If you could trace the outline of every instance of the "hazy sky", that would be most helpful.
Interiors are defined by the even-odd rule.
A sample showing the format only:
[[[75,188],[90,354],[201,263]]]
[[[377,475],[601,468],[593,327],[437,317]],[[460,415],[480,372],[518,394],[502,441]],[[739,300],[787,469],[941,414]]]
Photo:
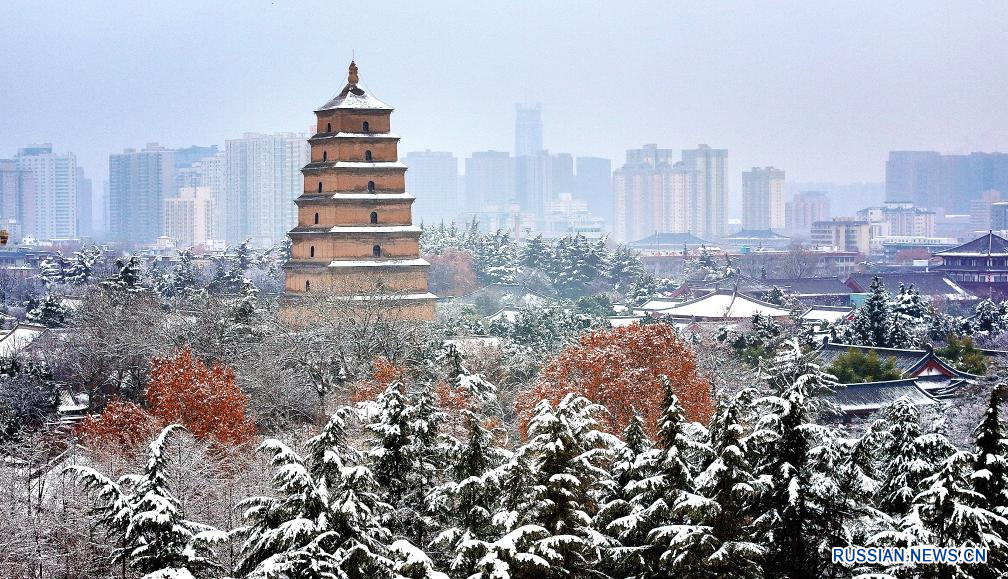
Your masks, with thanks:
[[[248,131],[307,130],[314,109],[343,87],[351,52],[355,50],[363,84],[395,108],[392,127],[403,137],[400,152],[420,149],[451,150],[462,159],[474,150],[513,149],[514,104],[520,101],[543,102],[545,146],[551,150],[610,157],[621,165],[625,149],[651,142],[670,148],[687,148],[702,142],[730,150],[732,190],[737,190],[742,168],[762,164],[784,168],[790,181],[882,181],[887,150],[932,149],[948,152],[1008,149],[1008,3],[955,1],[861,2],[564,2],[538,1],[480,2],[185,2],[49,2],[5,0],[0,7],[0,157],[13,155],[25,143],[51,141],[58,150],[73,150],[98,183],[107,177],[107,154],[154,141],[170,147],[218,143]]]

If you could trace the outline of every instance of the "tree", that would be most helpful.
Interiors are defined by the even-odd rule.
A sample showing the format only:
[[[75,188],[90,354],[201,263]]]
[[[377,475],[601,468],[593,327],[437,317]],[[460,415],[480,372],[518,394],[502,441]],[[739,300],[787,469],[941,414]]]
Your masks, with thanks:
[[[856,311],[852,320],[844,326],[841,339],[850,344],[881,347],[890,347],[893,329],[893,321],[889,294],[880,278],[875,277],[872,282],[868,296],[862,306]]]
[[[528,421],[530,410],[542,399],[557,401],[569,393],[575,393],[605,407],[609,413],[600,419],[604,429],[610,432],[620,432],[630,423],[636,408],[643,416],[649,432],[657,432],[659,414],[664,410],[663,376],[668,378],[689,419],[706,423],[713,410],[713,401],[709,384],[697,374],[694,357],[690,349],[679,337],[674,327],[664,324],[630,326],[586,333],[574,344],[567,347],[543,368],[540,379],[533,388],[520,394],[516,402],[516,410]]]
[[[138,448],[156,432],[158,425],[156,419],[134,402],[115,399],[108,403],[102,413],[89,415],[76,426],[76,433],[85,444],[105,449],[115,449],[128,454]]]
[[[146,393],[146,401],[151,414],[162,422],[179,422],[199,438],[211,437],[223,444],[236,445],[249,441],[255,431],[254,424],[245,415],[248,398],[235,384],[235,377],[232,369],[218,364],[208,367],[194,356],[192,350],[186,347],[174,357],[154,359],[151,364],[151,380]]]
[[[899,517],[906,515],[916,495],[922,488],[923,480],[933,472],[935,464],[945,459],[951,449],[943,437],[922,432],[917,409],[907,397],[901,397],[887,409],[888,432],[883,439],[882,459],[883,469],[881,475],[877,501],[880,508],[889,515]]]
[[[260,446],[261,451],[269,454],[274,471],[273,484],[280,497],[251,497],[240,504],[245,524],[234,531],[234,535],[242,540],[241,553],[234,570],[239,577],[264,579],[275,576],[316,578],[337,577],[356,579],[392,576],[392,564],[386,552],[390,532],[380,523],[380,518],[389,507],[379,499],[377,485],[370,471],[346,442],[346,420],[353,413],[344,407],[335,413],[319,435],[307,441],[307,456],[303,457],[278,440],[269,439]]]
[[[62,304],[62,298],[56,295],[49,293],[44,296],[37,306],[27,312],[26,319],[29,323],[45,326],[51,328],[57,328],[62,327],[67,324],[70,314],[69,310]]]
[[[427,256],[427,258],[431,265],[429,272],[430,291],[440,296],[461,296],[474,291],[480,287],[473,266],[473,259],[470,252],[451,249],[439,254]]]
[[[895,364],[895,358],[890,356],[881,358],[875,350],[866,352],[860,349],[851,348],[834,359],[829,369],[839,384],[850,384],[901,379],[902,374]]]
[[[183,519],[178,501],[171,493],[165,476],[166,464],[165,447],[169,436],[183,428],[178,425],[170,425],[162,430],[150,445],[148,460],[143,473],[136,475],[126,475],[114,481],[90,467],[72,466],[69,470],[76,473],[78,482],[97,496],[95,508],[101,522],[115,535],[122,538],[121,547],[115,551],[115,559],[150,578],[194,578],[215,576],[220,567],[214,560],[213,546],[227,539],[227,534],[207,526]]]
[[[121,259],[116,260],[115,265],[117,271],[113,276],[101,283],[103,287],[113,290],[131,293],[135,293],[144,291],[143,282],[143,277],[140,259],[138,256],[132,255],[125,260]]]
[[[935,350],[935,354],[953,364],[959,370],[977,375],[983,375],[987,373],[988,361],[983,352],[975,347],[972,338],[968,336],[961,337],[954,333],[949,333],[946,337],[946,345]]]
[[[932,323],[933,309],[924,299],[912,284],[907,288],[901,283],[897,294],[893,296],[892,311],[893,334],[889,342],[892,347],[912,349],[920,347],[924,342]]]
[[[1008,327],[1008,306],[1003,302],[996,304],[989,299],[985,299],[976,305],[974,314],[970,321],[970,326],[973,332],[994,335],[1004,332]]]

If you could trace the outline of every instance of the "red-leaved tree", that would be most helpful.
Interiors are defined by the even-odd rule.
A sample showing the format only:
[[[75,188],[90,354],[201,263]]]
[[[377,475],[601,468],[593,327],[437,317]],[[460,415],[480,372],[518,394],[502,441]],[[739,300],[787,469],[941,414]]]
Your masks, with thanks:
[[[706,424],[715,410],[710,384],[697,373],[694,355],[672,326],[664,324],[646,324],[585,333],[576,344],[570,345],[544,367],[536,384],[516,397],[516,408],[523,431],[539,400],[547,399],[556,404],[568,393],[577,393],[606,407],[609,415],[600,417],[603,428],[614,433],[621,433],[628,424],[635,410],[641,413],[649,430],[653,434],[662,411],[664,394],[661,376],[667,376],[688,418]]]
[[[245,414],[249,398],[236,386],[234,372],[230,367],[216,364],[209,368],[193,355],[192,350],[187,347],[174,357],[153,359],[151,370],[151,379],[146,392],[147,405],[150,412],[164,424],[180,423],[198,438],[212,437],[225,444],[237,445],[249,440],[255,433],[254,424]]]
[[[103,412],[89,415],[76,426],[76,434],[87,444],[107,449],[114,449],[127,453],[132,451],[149,440],[157,430],[158,424],[155,418],[134,402],[115,399],[107,404]]]

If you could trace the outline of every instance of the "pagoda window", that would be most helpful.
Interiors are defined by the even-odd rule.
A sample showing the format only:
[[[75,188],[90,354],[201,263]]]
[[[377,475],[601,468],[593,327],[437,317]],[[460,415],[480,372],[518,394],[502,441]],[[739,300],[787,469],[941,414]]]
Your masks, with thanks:
[[[323,185],[321,181],[318,184],[318,193],[322,193],[323,189]]]
[[[381,249],[380,245],[375,244],[372,249],[373,255],[373,257],[381,257]]]
[[[327,161],[327,151],[323,151],[323,162]]]
[[[310,257],[313,258],[315,257],[315,248],[314,246],[310,246]]]
[[[310,280],[306,280],[305,283],[305,290],[306,292],[310,291]]]
[[[377,212],[373,211],[370,215],[370,223],[373,224],[377,224],[378,222],[378,216]]]
[[[317,211],[314,215],[314,224],[319,224],[320,220],[320,216],[318,212]]]
[[[368,183],[367,187],[369,192],[374,193],[375,191],[375,182],[373,181],[368,181]]]
[[[331,132],[331,123],[327,123],[326,133],[327,131],[327,133]]]
[[[366,121],[364,121],[362,126],[362,130],[364,133],[368,133],[369,131],[369,123]]]
[[[369,162],[372,161],[372,154],[371,150],[365,150],[365,161]]]

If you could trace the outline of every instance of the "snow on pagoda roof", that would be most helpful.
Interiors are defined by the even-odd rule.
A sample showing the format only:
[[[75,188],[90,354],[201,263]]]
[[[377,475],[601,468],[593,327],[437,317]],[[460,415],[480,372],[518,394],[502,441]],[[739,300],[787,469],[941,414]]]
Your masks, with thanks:
[[[427,293],[405,294],[388,294],[366,295],[358,295],[348,296],[348,300],[357,301],[382,300],[406,301],[419,300],[428,300],[438,298],[435,294],[428,292]]]
[[[424,266],[431,265],[424,258],[414,258],[412,259],[393,259],[371,260],[334,260],[330,262],[329,267],[407,267]]]
[[[422,229],[418,226],[410,225],[390,225],[386,226],[334,226],[327,231],[333,233],[421,233]]]
[[[338,109],[358,109],[385,110],[392,111],[392,107],[381,101],[360,87],[357,65],[352,61],[349,68],[348,82],[341,92],[320,108],[319,111]]]
[[[337,193],[330,195],[325,195],[334,199],[375,200],[410,200],[415,198],[412,194],[404,192],[405,193]]]
[[[383,169],[406,169],[406,165],[399,161],[372,162],[356,161],[336,161],[332,162],[314,162],[305,166],[305,169],[336,168],[360,168]]]
[[[741,319],[750,318],[757,313],[767,316],[776,318],[789,316],[789,312],[774,305],[729,291],[721,290],[686,302],[666,310],[660,310],[661,313],[675,317],[686,317],[724,319]]]
[[[342,139],[401,139],[398,134],[390,132],[366,132],[368,133],[342,132],[343,131],[331,134],[322,134],[314,136],[309,140]]]

